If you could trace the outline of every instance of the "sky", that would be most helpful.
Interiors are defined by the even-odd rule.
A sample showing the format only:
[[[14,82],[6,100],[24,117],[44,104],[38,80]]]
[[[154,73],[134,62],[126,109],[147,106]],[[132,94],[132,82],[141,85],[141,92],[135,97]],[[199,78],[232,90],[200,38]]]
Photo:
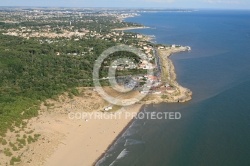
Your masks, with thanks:
[[[204,8],[211,9],[209,8],[218,9],[250,9],[250,0],[0,0],[0,6],[27,6],[50,7],[125,7],[132,8],[130,7],[139,8],[137,7],[146,8],[198,8],[196,9]]]

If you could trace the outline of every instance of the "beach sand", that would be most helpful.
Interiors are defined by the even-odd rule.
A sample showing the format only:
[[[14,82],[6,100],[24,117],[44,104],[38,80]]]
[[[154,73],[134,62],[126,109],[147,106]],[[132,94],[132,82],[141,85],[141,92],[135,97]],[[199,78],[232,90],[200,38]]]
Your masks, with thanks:
[[[115,113],[105,113],[91,110],[91,111],[82,110],[82,108],[86,108],[86,103],[90,99],[86,97],[75,97],[74,99],[63,99],[67,101],[49,101],[55,105],[49,109],[43,105],[41,108],[41,112],[39,116],[30,120],[29,123],[29,127],[35,130],[35,132],[41,134],[41,138],[37,142],[30,144],[24,152],[22,152],[22,163],[19,165],[28,166],[38,166],[42,165],[49,166],[70,166],[68,165],[77,166],[88,166],[93,165],[96,161],[107,149],[133,119],[132,115],[127,117],[128,112],[138,113],[142,105],[140,104],[129,106]],[[100,104],[102,108],[106,103],[92,90],[92,101],[95,97],[95,104]],[[83,115],[77,114],[78,112],[85,114]],[[72,104],[72,100],[75,102],[73,107]],[[88,112],[90,116],[85,116]],[[94,116],[95,113],[99,116]],[[88,93],[90,96],[90,89]]]
[[[94,161],[106,151],[109,146],[117,137],[120,133],[127,125],[132,119],[125,117],[125,113],[122,113],[121,119],[117,117],[113,119],[93,119],[86,122],[82,120],[76,120],[72,121],[72,120],[65,119],[63,130],[64,133],[67,133],[65,139],[64,138],[63,143],[59,146],[51,157],[49,157],[45,163],[45,165],[50,166],[60,165],[61,166],[65,165],[66,166],[73,165],[77,166],[84,165],[89,166],[87,165],[92,165]],[[138,105],[128,109],[125,109],[130,111],[137,112],[139,111],[141,106]]]

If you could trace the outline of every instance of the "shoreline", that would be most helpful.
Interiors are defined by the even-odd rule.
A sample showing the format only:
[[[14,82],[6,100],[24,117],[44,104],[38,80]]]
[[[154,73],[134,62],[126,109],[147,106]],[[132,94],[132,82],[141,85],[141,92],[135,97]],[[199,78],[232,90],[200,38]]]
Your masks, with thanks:
[[[130,30],[143,29],[148,29],[151,27],[142,26],[140,27],[130,27],[116,28],[111,30],[114,31],[125,31]]]
[[[133,118],[124,128],[118,135],[110,144],[102,155],[97,158],[93,164],[94,165],[96,165],[98,162],[99,161],[104,157],[105,157],[105,155],[107,152],[118,140],[125,132],[133,123],[135,119]],[[145,105],[141,105],[138,111],[139,113],[141,110],[144,106]]]
[[[184,52],[186,52],[190,50],[191,49],[189,46],[185,46],[185,47],[182,46],[178,48],[172,48],[164,50],[159,50],[159,57],[160,55],[163,61],[162,64],[164,64],[167,66],[169,66],[169,70],[168,71],[170,76],[168,81],[174,86],[178,89],[179,89],[180,95],[177,95],[176,99],[175,97],[175,102],[186,102],[191,100],[192,98],[192,92],[191,90],[180,85],[177,81],[177,75],[175,69],[175,67],[170,57],[177,53]]]

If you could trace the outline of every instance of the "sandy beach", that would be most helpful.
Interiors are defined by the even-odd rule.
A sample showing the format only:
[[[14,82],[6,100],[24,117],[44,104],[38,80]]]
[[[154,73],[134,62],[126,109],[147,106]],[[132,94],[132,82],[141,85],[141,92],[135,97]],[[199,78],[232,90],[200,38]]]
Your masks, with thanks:
[[[109,146],[116,138],[119,134],[127,125],[132,119],[126,119],[124,112],[120,119],[91,119],[87,121],[83,120],[70,120],[66,118],[61,121],[61,132],[66,136],[60,141],[62,141],[51,156],[46,159],[43,165],[50,166],[58,165],[62,166],[75,165],[75,166],[86,165],[86,166],[94,164],[97,158],[105,152]],[[132,109],[128,109],[131,111],[140,111],[140,104]],[[55,124],[51,126],[56,126]]]
[[[127,117],[127,113],[138,113],[142,105],[138,104],[131,106],[125,107],[118,112],[108,113],[101,112],[103,107],[107,104],[99,95],[90,88],[89,90],[84,89],[84,93],[90,95],[91,92],[91,97],[81,96],[70,99],[64,95],[60,96],[59,101],[52,101],[54,100],[47,101],[54,106],[49,108],[42,104],[39,116],[30,120],[28,126],[37,133],[41,134],[41,138],[37,142],[27,145],[27,147],[24,151],[20,152],[22,157],[22,161],[19,165],[26,166],[67,166],[71,165],[78,166],[84,165],[85,166],[92,166],[96,161],[107,149],[133,119],[132,115]],[[90,104],[90,100],[96,101],[92,104],[99,105],[99,109],[93,111],[95,108]],[[80,114],[85,114],[81,116]]]

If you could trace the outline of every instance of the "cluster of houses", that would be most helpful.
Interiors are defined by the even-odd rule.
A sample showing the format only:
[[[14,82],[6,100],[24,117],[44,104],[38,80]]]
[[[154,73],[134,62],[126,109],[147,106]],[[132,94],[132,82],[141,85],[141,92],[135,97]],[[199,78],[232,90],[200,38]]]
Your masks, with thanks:
[[[113,11],[105,12],[106,11],[99,12],[87,10],[58,10],[54,9],[54,11],[43,9],[37,9],[31,10],[21,9],[16,11],[12,11],[10,15],[7,11],[0,11],[0,17],[4,20],[5,23],[12,24],[18,24],[22,22],[30,22],[34,21],[43,25],[32,26],[28,26],[22,25],[22,27],[7,29],[3,34],[7,35],[16,36],[27,38],[35,37],[54,38],[62,38],[60,37],[69,38],[99,38],[105,40],[121,41],[124,34],[123,32],[112,32],[104,34],[101,29],[98,33],[94,29],[86,28],[77,28],[73,26],[72,22],[79,22],[88,24],[94,22],[98,24],[98,20],[97,17],[110,17],[117,18],[113,20],[114,23],[121,22],[125,18],[137,16],[139,14],[133,12],[129,13],[117,12]],[[54,26],[50,26],[52,22]],[[136,35],[132,36],[135,37]]]
[[[7,29],[9,30],[5,33],[3,33],[4,35],[17,36],[29,39],[29,38],[33,37],[37,37],[37,38],[41,37],[48,38],[73,38],[71,37],[79,38],[83,38],[88,32],[89,34],[89,30],[77,31],[61,30],[60,33],[56,32],[56,30],[52,30],[54,29],[40,27],[39,30],[35,30],[31,28],[23,27],[19,28],[21,29]]]
[[[119,60],[115,60],[112,64],[111,67],[114,69],[121,71],[127,69],[134,69],[138,68],[137,64],[136,64],[132,61],[120,59],[117,59]]]
[[[143,69],[148,70],[154,69],[156,67],[155,64],[153,64],[150,62],[146,60],[142,60],[140,64],[139,65],[139,69]]]

